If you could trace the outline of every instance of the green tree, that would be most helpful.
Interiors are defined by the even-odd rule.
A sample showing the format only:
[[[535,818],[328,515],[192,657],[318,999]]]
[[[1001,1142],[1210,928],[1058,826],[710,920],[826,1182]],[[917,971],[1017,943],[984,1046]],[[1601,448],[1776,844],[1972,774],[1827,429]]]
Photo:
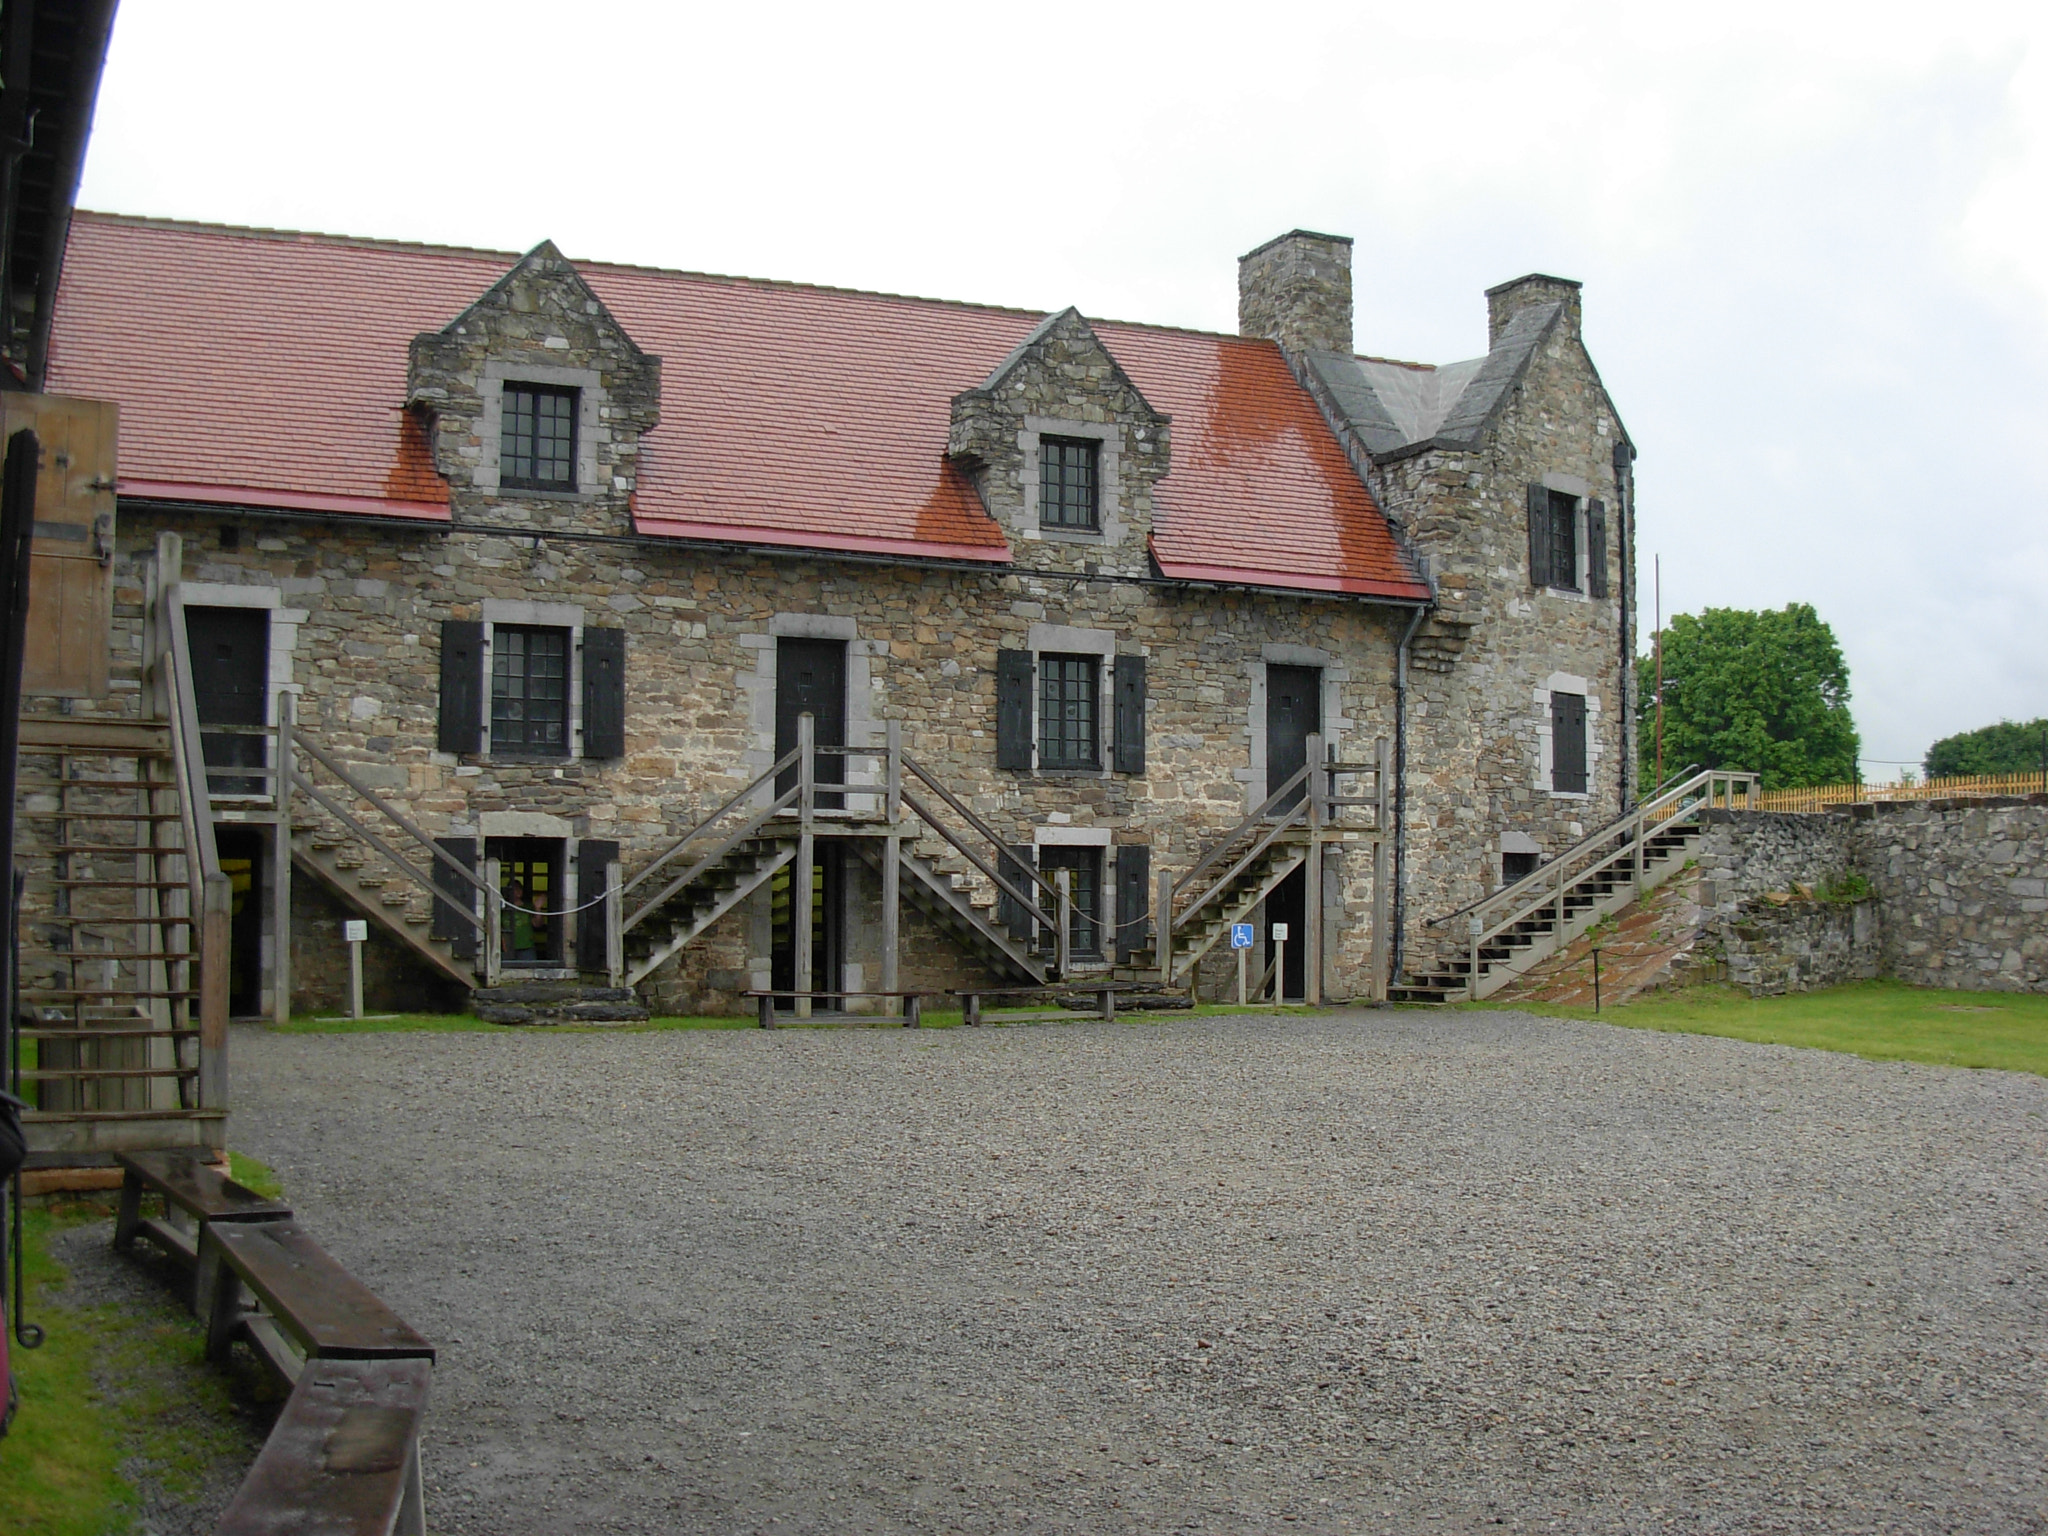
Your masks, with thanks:
[[[2040,772],[2048,749],[2048,718],[2026,722],[2007,721],[1941,739],[1929,748],[1922,763],[1927,777]]]
[[[1794,603],[1779,611],[1716,609],[1673,617],[1663,636],[1663,760],[1667,776],[1689,765],[1759,772],[1766,788],[1851,782],[1855,776],[1860,741],[1850,713],[1848,669],[1831,629],[1810,605]],[[1645,785],[1654,773],[1655,737],[1654,658],[1639,658],[1639,736]]]

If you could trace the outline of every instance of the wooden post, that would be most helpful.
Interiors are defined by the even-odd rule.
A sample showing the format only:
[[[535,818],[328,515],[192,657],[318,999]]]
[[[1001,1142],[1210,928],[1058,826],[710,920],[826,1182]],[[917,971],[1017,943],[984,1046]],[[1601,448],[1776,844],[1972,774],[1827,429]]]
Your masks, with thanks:
[[[1284,1003],[1285,954],[1289,936],[1284,932],[1286,924],[1276,925],[1282,930],[1275,938],[1275,956],[1271,1000],[1276,1006]]]
[[[1304,919],[1305,1004],[1318,1007],[1321,1002],[1321,984],[1324,917],[1322,879],[1323,831],[1327,813],[1326,803],[1330,775],[1323,768],[1329,757],[1320,734],[1310,734],[1307,740],[1307,759],[1311,766],[1306,803],[1309,840],[1305,864]]]
[[[1172,954],[1173,946],[1172,923],[1172,875],[1162,868],[1157,878],[1157,892],[1154,913],[1155,953],[1159,963],[1159,979],[1162,986],[1170,987],[1172,983]]]
[[[1060,979],[1064,981],[1068,979],[1071,967],[1072,871],[1064,868],[1055,871],[1055,882],[1058,893],[1056,952],[1056,962]]]
[[[1248,967],[1249,947],[1236,947],[1238,965],[1237,986],[1237,1001],[1240,1008],[1248,1005]]]
[[[1468,966],[1468,1001],[1479,1001],[1478,989],[1479,971],[1479,946],[1484,927],[1483,919],[1475,913],[1468,920]]]
[[[791,937],[794,959],[794,1014],[801,1019],[811,1017],[812,1001],[806,994],[814,989],[813,968],[814,835],[813,822],[815,795],[815,718],[808,710],[799,715],[799,837],[791,884]]]
[[[606,964],[609,986],[616,988],[625,986],[626,967],[624,950],[622,866],[618,860],[607,863],[604,913],[606,942]]]
[[[200,991],[200,1105],[206,1109],[228,1109],[228,1082],[229,949],[232,906],[232,883],[225,875],[214,874],[204,878],[199,949]]]
[[[901,721],[889,720],[886,729],[886,829],[882,870],[881,989],[888,994],[900,990],[900,893],[902,841],[900,834],[902,777],[901,766]],[[902,1010],[902,999],[884,998],[884,1015]],[[907,1011],[914,1020],[918,1010],[915,998]]]
[[[349,1017],[359,1021],[364,1017],[362,951],[366,937],[367,923],[362,920],[348,920],[343,927],[349,954],[350,974],[348,1001]],[[360,931],[364,937],[357,936]]]
[[[272,850],[272,866],[273,1020],[280,1025],[289,1022],[291,993],[291,884],[292,878],[291,811],[295,701],[290,693],[281,689],[277,696],[277,714],[273,769],[273,795],[276,817]]]
[[[1371,992],[1374,1003],[1385,1003],[1389,991],[1387,930],[1388,912],[1387,872],[1388,868],[1388,802],[1389,746],[1386,738],[1379,738],[1375,750],[1375,835],[1372,851],[1371,969]]]
[[[485,987],[490,988],[499,985],[502,968],[502,911],[503,901],[499,859],[485,859],[484,864],[484,918],[482,940]]]

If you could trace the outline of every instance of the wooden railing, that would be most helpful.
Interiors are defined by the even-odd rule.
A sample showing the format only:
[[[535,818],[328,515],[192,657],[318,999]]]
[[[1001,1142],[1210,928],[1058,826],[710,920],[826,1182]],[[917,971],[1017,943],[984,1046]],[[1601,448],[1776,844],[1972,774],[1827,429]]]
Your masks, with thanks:
[[[1762,790],[1757,809],[1774,812],[1815,813],[1843,804],[1996,796],[2019,796],[2048,794],[2048,769],[2005,774],[1940,777],[1910,784],[1847,784]]]
[[[1386,984],[1383,947],[1390,778],[1387,741],[1379,740],[1371,763],[1347,763],[1336,760],[1334,745],[1310,734],[1304,764],[1240,822],[1205,848],[1179,877],[1160,871],[1154,910],[1156,962],[1161,983],[1167,986],[1201,959],[1201,953],[1177,953],[1178,936],[1197,925],[1198,916],[1232,892],[1243,875],[1283,838],[1305,837],[1309,899],[1303,939],[1310,1003],[1320,1002],[1322,969],[1321,874],[1323,844],[1332,836],[1361,835],[1370,838],[1373,851],[1373,996],[1383,998]],[[1370,775],[1373,793],[1347,796],[1336,793],[1339,778]],[[1345,823],[1345,811],[1368,808],[1372,814],[1364,825]]]

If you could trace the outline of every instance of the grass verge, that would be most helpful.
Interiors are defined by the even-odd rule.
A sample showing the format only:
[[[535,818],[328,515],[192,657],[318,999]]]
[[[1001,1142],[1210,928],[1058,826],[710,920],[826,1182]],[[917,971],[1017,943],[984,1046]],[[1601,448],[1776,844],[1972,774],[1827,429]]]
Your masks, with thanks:
[[[163,1499],[196,1499],[209,1474],[224,1463],[247,1464],[258,1433],[236,1414],[230,1379],[207,1366],[200,1331],[168,1295],[135,1306],[73,1304],[67,1297],[66,1272],[49,1254],[50,1238],[67,1227],[108,1217],[110,1210],[94,1201],[24,1211],[24,1250],[29,1297],[28,1318],[46,1330],[42,1348],[12,1353],[21,1401],[13,1432],[0,1442],[0,1531],[38,1536],[99,1536],[134,1529],[143,1506],[139,1482]]]
[[[1506,1008],[1546,1016],[1591,1020],[1626,1027],[1713,1035],[1756,1042],[1825,1049],[1880,1060],[1909,1060],[1950,1066],[2012,1070],[2048,1075],[2048,996],[2000,992],[1970,992],[1912,987],[1898,982],[1876,981],[1757,999],[1733,987],[1700,987],[1649,995],[1641,1000],[1602,1010],[1537,1003],[1462,1005],[1484,1009]]]

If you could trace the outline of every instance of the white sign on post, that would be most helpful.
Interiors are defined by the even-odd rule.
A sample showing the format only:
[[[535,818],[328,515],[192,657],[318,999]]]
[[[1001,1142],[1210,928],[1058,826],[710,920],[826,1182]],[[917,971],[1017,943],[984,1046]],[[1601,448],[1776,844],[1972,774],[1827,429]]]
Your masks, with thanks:
[[[344,940],[351,943],[367,942],[367,920],[344,920]]]
[[[1255,942],[1255,933],[1254,924],[1247,922],[1232,924],[1231,935],[1231,944],[1233,948],[1242,950],[1251,948]]]
[[[1284,923],[1275,923],[1270,926],[1271,937],[1276,942],[1285,942],[1289,937],[1289,925]]]

